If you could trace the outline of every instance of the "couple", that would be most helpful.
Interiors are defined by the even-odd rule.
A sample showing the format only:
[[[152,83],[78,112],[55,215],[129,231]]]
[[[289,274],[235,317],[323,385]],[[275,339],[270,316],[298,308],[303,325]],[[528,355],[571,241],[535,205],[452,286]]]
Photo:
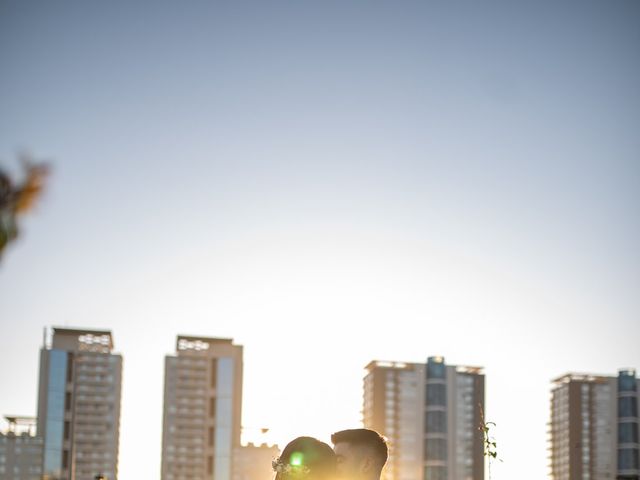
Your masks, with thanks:
[[[325,443],[311,437],[299,437],[290,442],[284,449],[280,457],[272,463],[273,468],[276,473],[275,480],[379,480],[381,472],[388,458],[388,447],[385,438],[373,430],[365,429],[352,429],[334,433],[331,438],[334,445],[333,449]]]

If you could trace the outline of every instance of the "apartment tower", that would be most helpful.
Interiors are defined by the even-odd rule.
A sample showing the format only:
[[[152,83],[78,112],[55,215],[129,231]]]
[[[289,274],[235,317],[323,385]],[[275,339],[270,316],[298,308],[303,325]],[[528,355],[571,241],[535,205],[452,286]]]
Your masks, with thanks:
[[[638,480],[640,471],[638,424],[638,393],[640,389],[640,380],[636,379],[635,370],[620,370],[617,377],[570,373],[556,379],[552,382],[551,401],[551,417],[549,429],[551,479],[556,480]]]
[[[46,342],[41,350],[37,426],[37,435],[43,439],[42,479],[48,480],[93,480],[99,474],[110,480],[117,480],[122,365],[122,356],[113,353],[113,339],[110,331],[60,328],[55,327],[49,346]]]
[[[446,365],[442,357],[430,357],[426,364],[374,361],[367,366],[364,381],[364,397],[363,420],[364,426],[380,432],[388,438],[390,446],[390,458],[384,473],[385,480],[484,480],[483,436],[480,428],[484,406],[484,375],[482,369],[477,367]]]
[[[234,449],[240,446],[243,362],[243,348],[230,339],[184,336],[177,336],[176,353],[165,358],[165,378],[161,474],[162,480],[232,480],[232,472]]]

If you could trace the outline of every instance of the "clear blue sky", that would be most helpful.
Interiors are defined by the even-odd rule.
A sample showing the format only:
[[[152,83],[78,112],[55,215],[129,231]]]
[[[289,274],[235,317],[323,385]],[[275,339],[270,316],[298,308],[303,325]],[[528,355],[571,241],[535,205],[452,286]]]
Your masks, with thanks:
[[[24,149],[54,164],[49,187],[37,210],[23,223],[23,238],[8,251],[0,266],[0,413],[35,414],[38,350],[43,326],[60,325],[111,328],[125,361],[121,447],[121,480],[159,477],[163,355],[171,352],[178,333],[233,337],[245,346],[245,426],[271,426],[280,442],[299,432],[323,435],[360,419],[362,367],[372,358],[423,362],[428,355],[444,354],[449,362],[487,367],[487,415],[496,422],[502,463],[496,467],[494,479],[538,480],[546,474],[545,427],[550,379],[571,370],[615,374],[618,367],[640,367],[640,190],[640,2],[615,0],[570,2],[285,2],[0,2],[0,164],[17,172],[16,153]]]

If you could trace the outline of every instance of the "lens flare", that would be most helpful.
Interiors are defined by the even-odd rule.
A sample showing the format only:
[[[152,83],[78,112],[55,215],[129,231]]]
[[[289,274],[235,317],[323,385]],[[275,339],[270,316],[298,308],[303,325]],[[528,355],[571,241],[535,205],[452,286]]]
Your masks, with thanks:
[[[300,452],[294,452],[291,454],[290,461],[290,465],[295,466],[299,466],[303,465],[303,454]]]

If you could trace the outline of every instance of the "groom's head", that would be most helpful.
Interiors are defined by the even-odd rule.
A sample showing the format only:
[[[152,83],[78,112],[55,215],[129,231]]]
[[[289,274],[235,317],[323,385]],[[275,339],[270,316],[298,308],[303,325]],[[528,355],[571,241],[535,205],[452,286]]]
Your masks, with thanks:
[[[385,438],[375,431],[367,429],[352,429],[335,432],[331,438],[336,453],[338,474],[346,480],[362,480],[379,479],[382,470],[388,458],[388,447]]]

